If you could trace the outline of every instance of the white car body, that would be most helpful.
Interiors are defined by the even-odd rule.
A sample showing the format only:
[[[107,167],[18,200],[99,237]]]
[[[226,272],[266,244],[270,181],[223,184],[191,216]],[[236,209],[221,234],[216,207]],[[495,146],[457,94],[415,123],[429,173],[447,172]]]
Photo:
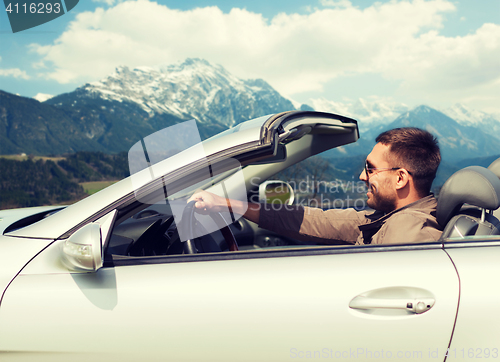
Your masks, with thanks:
[[[500,237],[476,238],[472,240],[379,246],[302,246],[184,255],[104,257],[104,266],[94,271],[75,270],[63,262],[64,247],[78,230],[90,230],[90,224],[100,231],[102,245],[106,248],[124,210],[135,207],[137,194],[145,195],[164,184],[176,192],[195,183],[194,170],[207,158],[212,164],[231,156],[242,163],[246,187],[257,174],[263,181],[280,169],[332,147],[357,141],[357,123],[344,117],[313,112],[297,112],[274,117],[263,117],[203,143],[204,154],[186,151],[153,166],[153,174],[162,176],[152,180],[150,170],[123,180],[106,189],[37,222],[18,228],[10,227],[32,215],[42,215],[58,207],[0,211],[0,360],[71,361],[107,360],[188,361],[282,361],[309,359],[371,360],[378,359],[450,361],[477,358],[500,358],[500,321],[494,308],[500,303],[500,288],[495,286],[500,272]],[[288,135],[306,126],[311,128],[304,135],[286,144],[286,161],[270,164],[262,163],[276,152],[277,143],[287,139]],[[222,180],[227,188],[235,187],[230,175]],[[242,222],[238,227],[249,227]]]

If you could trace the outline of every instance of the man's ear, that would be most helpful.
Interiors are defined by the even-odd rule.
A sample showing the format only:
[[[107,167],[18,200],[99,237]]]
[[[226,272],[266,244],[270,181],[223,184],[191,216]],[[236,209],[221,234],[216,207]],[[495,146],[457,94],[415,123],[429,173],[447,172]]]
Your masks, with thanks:
[[[398,190],[403,188],[409,184],[410,176],[407,170],[403,169],[399,169],[396,173],[396,189]]]

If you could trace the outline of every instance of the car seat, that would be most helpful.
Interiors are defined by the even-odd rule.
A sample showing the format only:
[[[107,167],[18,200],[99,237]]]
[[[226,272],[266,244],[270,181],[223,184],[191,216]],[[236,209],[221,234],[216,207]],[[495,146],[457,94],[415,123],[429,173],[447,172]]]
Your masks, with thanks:
[[[439,193],[437,211],[437,221],[444,228],[441,240],[449,238],[462,238],[473,235],[500,235],[500,221],[493,214],[493,210],[500,208],[500,180],[491,170],[478,166],[471,166],[455,172],[446,182]]]
[[[492,162],[488,167],[489,170],[493,172],[496,176],[500,178],[500,158],[498,158],[498,159]],[[500,208],[496,210],[493,213],[496,218],[500,219]]]
[[[500,158],[498,158],[498,159],[492,162],[488,167],[488,169],[494,173],[499,179],[500,177]]]

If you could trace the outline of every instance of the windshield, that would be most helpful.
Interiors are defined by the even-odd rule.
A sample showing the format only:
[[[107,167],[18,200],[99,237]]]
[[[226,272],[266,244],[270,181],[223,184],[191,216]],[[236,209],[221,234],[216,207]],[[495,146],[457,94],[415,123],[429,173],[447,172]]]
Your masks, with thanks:
[[[146,137],[135,144],[128,152],[129,166],[136,199],[144,204],[164,204],[170,207],[176,223],[180,223],[188,198],[195,190],[210,188],[212,192],[229,199],[246,200],[246,191],[244,178],[241,171],[241,165],[237,160],[228,158],[216,164],[212,164],[208,162],[198,129],[195,121],[191,120],[169,127]],[[152,199],[147,195],[137,192],[143,185],[156,179],[165,173],[154,166],[163,161],[168,163],[185,162],[186,159],[195,159],[198,172],[193,173],[191,179],[182,180],[188,186],[179,191],[171,192],[168,186],[163,184],[162,194]],[[265,116],[228,130],[226,134],[234,133],[242,130],[255,129],[260,130],[260,127],[254,127],[265,121]],[[195,236],[202,236],[216,230],[206,229],[198,232]],[[229,207],[221,213],[230,215]],[[229,219],[235,219],[232,214]]]

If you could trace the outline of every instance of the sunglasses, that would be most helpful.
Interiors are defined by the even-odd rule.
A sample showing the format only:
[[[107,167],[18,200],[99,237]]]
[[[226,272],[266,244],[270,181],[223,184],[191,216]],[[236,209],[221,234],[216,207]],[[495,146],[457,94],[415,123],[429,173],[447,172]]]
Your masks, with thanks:
[[[365,160],[365,167],[364,169],[367,176],[370,175],[374,174],[375,171],[380,171],[378,172],[387,171],[391,171],[401,169],[401,167],[389,168],[381,168],[369,167],[368,163],[369,162]],[[408,174],[412,175],[411,174],[411,172],[407,170]]]

